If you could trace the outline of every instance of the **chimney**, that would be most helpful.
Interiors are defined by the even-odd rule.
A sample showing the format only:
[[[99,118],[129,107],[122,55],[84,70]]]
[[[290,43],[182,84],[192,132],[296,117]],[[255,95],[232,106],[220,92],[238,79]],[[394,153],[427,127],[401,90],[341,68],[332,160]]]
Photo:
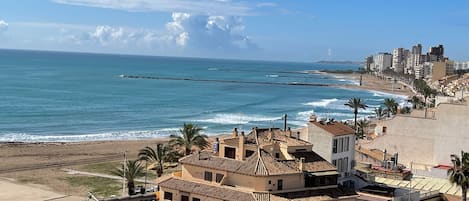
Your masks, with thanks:
[[[289,137],[291,138],[292,136],[292,132],[290,127],[289,126],[287,130],[288,136]]]
[[[286,131],[287,127],[287,114],[284,114],[284,119],[283,117],[284,121],[284,131]]]
[[[300,138],[300,132],[298,130],[297,135],[297,140],[301,139]]]
[[[244,147],[245,139],[245,135],[243,131],[242,131],[240,136],[239,137],[239,142],[237,150],[238,152],[238,160],[244,160],[245,158],[245,152]]]
[[[238,137],[238,132],[237,128],[234,128],[233,133],[233,137],[232,135],[233,138]]]
[[[303,171],[304,170],[304,166],[303,168],[305,159],[304,157],[301,157],[299,161],[299,167],[298,167],[300,171]]]

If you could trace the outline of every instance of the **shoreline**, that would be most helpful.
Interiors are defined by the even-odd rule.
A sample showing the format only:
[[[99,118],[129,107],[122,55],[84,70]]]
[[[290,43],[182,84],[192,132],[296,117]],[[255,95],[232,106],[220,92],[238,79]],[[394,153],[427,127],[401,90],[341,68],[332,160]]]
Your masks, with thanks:
[[[358,85],[360,78],[360,74],[355,72],[351,73],[335,72],[330,72],[318,71],[310,71],[307,73],[316,74],[320,74],[333,77],[333,78],[338,80],[343,79],[355,82],[355,85],[351,83],[347,84],[337,85],[331,87],[350,90],[359,90],[366,91],[374,93],[402,97],[400,98],[409,97],[416,94],[409,87],[403,88],[404,84],[400,83],[395,83],[395,90],[392,89],[392,81],[384,80],[378,78],[372,75],[367,74],[363,74],[362,82],[362,86]],[[134,141],[163,140],[169,140],[169,135],[163,135],[161,136],[150,137],[132,138],[103,139],[77,140],[67,140],[59,141],[61,140],[41,141],[0,141],[0,147],[3,145],[24,145],[22,144],[31,145],[54,145],[75,144],[98,143],[120,142],[125,141],[131,142]],[[212,133],[212,135],[207,135],[210,137],[214,137],[226,134],[220,134]],[[291,127],[295,129],[301,128],[303,126]],[[91,134],[80,134],[83,135],[93,135]]]
[[[72,141],[64,142],[48,141],[26,142],[16,141],[10,142],[6,141],[0,142],[0,158],[2,158],[2,163],[0,163],[0,178],[9,178],[22,185],[29,185],[31,184],[44,186],[54,192],[63,194],[83,197],[89,189],[82,189],[85,187],[75,187],[65,181],[64,178],[75,177],[80,176],[69,175],[62,170],[63,167],[77,168],[88,164],[107,163],[114,163],[123,159],[123,153],[126,152],[130,159],[135,159],[139,150],[147,146],[155,147],[157,143],[167,143],[170,139],[167,135],[155,138],[141,139],[92,140],[86,141]],[[386,80],[380,80],[369,75],[363,78],[365,86],[344,86],[343,89],[358,90],[363,90],[400,96],[407,96],[411,94],[410,90],[401,92],[389,91],[389,83],[386,84]],[[352,80],[356,83],[359,79],[360,74],[322,73],[322,74],[335,77],[335,79],[343,79]],[[221,138],[230,134],[224,134],[210,135],[208,138],[212,140],[217,137]]]
[[[356,85],[349,85],[337,86],[338,88],[349,89],[355,89],[368,90],[368,91],[384,93],[409,97],[415,94],[412,89],[403,84],[398,82],[394,84],[394,89],[392,81],[386,80],[382,80],[372,75],[368,74],[363,74],[362,79],[362,86]],[[331,76],[337,79],[343,78],[351,80],[359,83],[360,79],[360,73],[347,73],[319,72],[322,74]]]

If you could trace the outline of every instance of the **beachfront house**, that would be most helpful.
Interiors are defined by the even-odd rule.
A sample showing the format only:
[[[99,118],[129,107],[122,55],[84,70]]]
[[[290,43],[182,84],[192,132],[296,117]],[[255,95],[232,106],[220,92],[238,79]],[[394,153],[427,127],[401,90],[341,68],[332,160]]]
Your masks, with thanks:
[[[339,173],[339,183],[347,181],[349,177],[353,175],[353,169],[355,162],[355,153],[354,149],[355,143],[355,137],[353,129],[343,123],[332,120],[318,120],[317,116],[312,115],[306,127],[300,131],[300,139],[307,141],[314,144],[313,151],[323,157],[329,162],[336,166]]]
[[[255,128],[247,135],[240,133],[235,129],[232,136],[223,140],[213,142],[213,151],[203,151],[189,155],[181,159],[182,171],[159,181],[160,191],[160,200],[188,201],[213,200],[241,200],[245,201],[256,200],[266,201],[273,200],[315,200],[319,197],[335,200],[356,200],[356,193],[340,188],[337,183],[338,173],[333,165],[313,151],[313,145],[300,139],[289,130],[282,130],[277,128],[263,129]]]

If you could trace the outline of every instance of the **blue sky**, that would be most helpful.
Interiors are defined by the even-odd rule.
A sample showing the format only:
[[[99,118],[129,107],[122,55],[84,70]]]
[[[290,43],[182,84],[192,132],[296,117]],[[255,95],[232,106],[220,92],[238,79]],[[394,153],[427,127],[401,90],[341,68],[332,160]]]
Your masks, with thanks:
[[[386,1],[382,0],[367,0],[345,1],[341,0],[252,1],[206,0],[188,1],[172,0],[2,0],[0,8],[0,48],[19,49],[29,49],[153,55],[274,60],[305,61],[330,60],[350,60],[361,61],[365,56],[382,51],[390,51],[396,47],[408,47],[421,42],[425,50],[431,45],[445,44],[445,54],[452,59],[460,61],[469,60],[469,0],[457,0],[445,2],[417,0],[413,1],[403,0]]]

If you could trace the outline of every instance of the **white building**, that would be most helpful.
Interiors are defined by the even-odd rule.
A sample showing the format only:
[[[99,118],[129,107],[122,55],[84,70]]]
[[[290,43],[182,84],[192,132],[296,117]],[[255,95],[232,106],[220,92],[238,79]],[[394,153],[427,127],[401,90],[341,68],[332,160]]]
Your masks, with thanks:
[[[404,48],[397,48],[393,50],[392,61],[392,68],[395,72],[399,73],[403,73],[404,72],[404,68],[406,63],[405,50]]]
[[[354,151],[355,139],[354,130],[348,126],[340,122],[330,121],[318,121],[316,116],[312,114],[307,126],[300,135],[300,139],[313,143],[313,151],[320,155],[329,162],[336,166],[340,176],[339,180],[352,175],[353,167],[355,164],[355,149]]]
[[[469,70],[469,61],[465,61],[467,62],[454,62],[454,69],[457,70]]]
[[[392,65],[392,54],[388,53],[380,53],[376,55],[375,54],[373,58],[374,64],[373,70],[376,72],[382,73],[385,70],[391,67]]]
[[[425,62],[423,63],[418,65],[414,68],[415,74],[415,78],[418,79],[425,79],[430,78],[432,77],[433,63],[431,62]]]
[[[418,65],[422,63],[422,45],[420,44],[418,44],[414,46],[413,45],[412,49],[406,59],[406,64],[404,69],[404,73],[407,74],[415,74],[415,69]]]

